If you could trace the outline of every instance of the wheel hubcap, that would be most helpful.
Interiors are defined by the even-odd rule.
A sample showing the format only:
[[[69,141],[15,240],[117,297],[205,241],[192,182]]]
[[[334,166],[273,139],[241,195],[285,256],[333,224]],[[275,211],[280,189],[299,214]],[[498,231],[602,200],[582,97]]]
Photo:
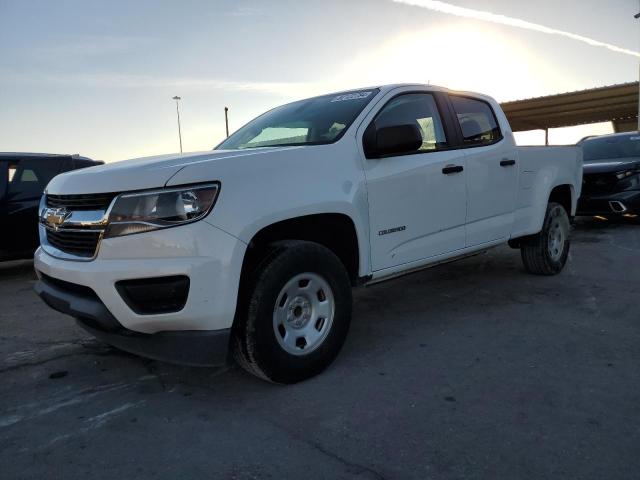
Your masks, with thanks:
[[[548,249],[549,255],[554,262],[560,260],[564,251],[565,243],[568,236],[568,223],[565,215],[558,209],[557,209],[552,212],[551,224],[548,233]]]
[[[314,273],[304,273],[294,277],[287,282],[278,295],[273,316],[273,327],[276,338],[281,347],[287,352],[294,355],[305,355],[318,348],[325,340],[332,326],[335,309],[335,302],[333,293],[327,281],[319,275]]]

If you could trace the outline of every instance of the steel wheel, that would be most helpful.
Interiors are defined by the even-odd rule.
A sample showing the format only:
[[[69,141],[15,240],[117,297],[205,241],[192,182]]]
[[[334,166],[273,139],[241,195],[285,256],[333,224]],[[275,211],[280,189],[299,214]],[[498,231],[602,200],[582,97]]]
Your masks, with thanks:
[[[541,231],[537,234],[522,238],[521,255],[526,270],[531,273],[541,275],[554,275],[561,272],[567,260],[570,247],[570,219],[568,213],[562,205],[551,201],[547,206],[545,217]]]
[[[565,243],[569,233],[569,225],[563,209],[554,209],[552,212],[551,223],[548,232],[548,252],[551,259],[556,262],[560,260],[563,254]]]
[[[250,373],[272,382],[288,384],[299,382],[318,374],[331,364],[344,344],[350,325],[352,301],[350,278],[344,265],[332,251],[322,245],[307,241],[289,240],[275,243],[260,267],[247,280],[250,286],[245,307],[239,309],[234,328],[234,355],[239,364]]]
[[[294,355],[306,355],[317,349],[324,341],[332,327],[335,311],[335,301],[333,293],[327,281],[320,275],[313,273],[304,273],[295,276],[288,281],[278,294],[273,314],[273,327],[276,338],[281,347],[288,353]]]

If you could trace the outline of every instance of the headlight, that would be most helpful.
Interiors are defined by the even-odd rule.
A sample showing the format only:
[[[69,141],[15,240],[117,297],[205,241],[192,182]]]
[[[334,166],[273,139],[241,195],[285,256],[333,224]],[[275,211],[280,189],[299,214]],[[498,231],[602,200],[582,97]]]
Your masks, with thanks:
[[[635,174],[640,173],[640,170],[628,170],[628,171],[617,173],[616,176],[619,180],[626,178]]]
[[[114,237],[144,232],[186,224],[202,219],[210,212],[217,198],[220,188],[219,183],[209,184],[124,194],[118,196],[110,212],[105,237]]]

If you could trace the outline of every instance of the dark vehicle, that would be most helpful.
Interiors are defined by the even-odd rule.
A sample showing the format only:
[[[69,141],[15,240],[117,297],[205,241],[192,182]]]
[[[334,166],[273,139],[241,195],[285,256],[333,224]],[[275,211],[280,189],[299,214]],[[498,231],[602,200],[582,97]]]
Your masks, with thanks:
[[[584,163],[582,193],[578,204],[577,215],[633,216],[640,214],[640,132],[632,132],[585,138],[578,144],[583,147]]]
[[[52,178],[58,174],[68,171],[102,164],[103,162],[93,160],[77,155],[64,155],[29,153],[0,153],[0,224],[2,228],[0,235],[0,261],[33,257],[34,252],[39,244],[38,223],[38,208],[41,196],[46,186]]]

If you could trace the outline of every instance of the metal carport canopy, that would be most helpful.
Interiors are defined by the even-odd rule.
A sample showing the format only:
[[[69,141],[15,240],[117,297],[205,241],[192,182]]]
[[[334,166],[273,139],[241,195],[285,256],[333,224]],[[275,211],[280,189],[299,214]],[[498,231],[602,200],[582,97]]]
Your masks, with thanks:
[[[573,92],[501,103],[501,105],[511,125],[513,131],[522,131],[555,128],[611,121],[623,125],[634,124],[634,119],[638,119],[638,82],[627,83]]]

